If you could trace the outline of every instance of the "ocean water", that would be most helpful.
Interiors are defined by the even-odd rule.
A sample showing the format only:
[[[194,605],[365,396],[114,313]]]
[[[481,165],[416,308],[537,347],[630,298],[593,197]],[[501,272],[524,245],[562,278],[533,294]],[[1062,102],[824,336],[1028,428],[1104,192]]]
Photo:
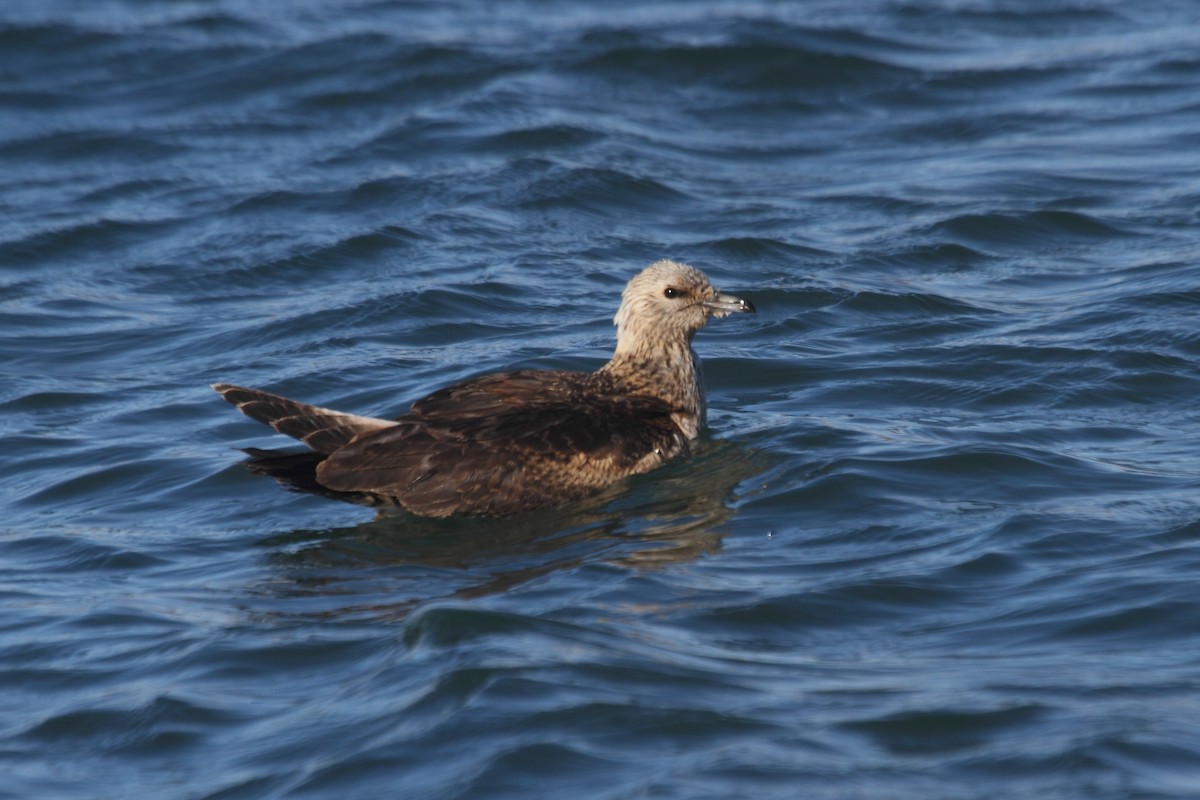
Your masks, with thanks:
[[[615,2],[6,0],[0,17],[0,796],[18,798],[1009,798],[1196,798],[1200,789],[1200,5],[1188,0],[868,0]],[[663,256],[689,261],[760,311],[714,324],[696,338],[709,383],[710,432],[692,458],[636,480],[599,503],[496,520],[424,521],[289,492],[241,467],[237,447],[285,444],[220,401],[207,384],[227,380],[350,411],[387,416],[451,380],[510,367],[593,369],[609,356],[618,293],[634,271]]]

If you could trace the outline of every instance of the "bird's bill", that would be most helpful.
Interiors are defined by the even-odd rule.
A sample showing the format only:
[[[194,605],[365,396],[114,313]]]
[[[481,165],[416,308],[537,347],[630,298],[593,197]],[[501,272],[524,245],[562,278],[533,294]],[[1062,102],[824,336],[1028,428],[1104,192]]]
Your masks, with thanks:
[[[714,316],[725,316],[734,312],[757,313],[754,305],[748,300],[722,293],[718,293],[713,300],[704,303],[705,308]]]

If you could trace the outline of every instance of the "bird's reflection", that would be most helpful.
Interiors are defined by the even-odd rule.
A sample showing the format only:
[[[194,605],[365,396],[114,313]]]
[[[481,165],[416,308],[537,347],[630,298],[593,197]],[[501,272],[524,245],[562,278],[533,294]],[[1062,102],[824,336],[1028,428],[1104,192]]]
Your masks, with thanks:
[[[690,560],[720,549],[723,525],[734,513],[736,485],[767,468],[764,454],[727,441],[701,440],[690,459],[634,480],[587,504],[497,518],[430,519],[395,511],[380,512],[373,520],[354,526],[317,530],[298,530],[266,538],[260,543],[269,549],[274,576],[258,594],[263,601],[314,600],[306,612],[333,615],[404,617],[415,605],[435,599],[471,598],[500,593],[550,573],[590,563],[604,563],[631,568],[650,568]]]

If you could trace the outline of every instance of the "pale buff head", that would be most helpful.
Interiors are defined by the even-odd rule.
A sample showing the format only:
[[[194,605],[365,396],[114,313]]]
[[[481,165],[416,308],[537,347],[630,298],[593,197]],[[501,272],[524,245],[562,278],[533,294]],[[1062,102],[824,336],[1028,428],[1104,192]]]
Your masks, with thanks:
[[[748,301],[722,294],[712,286],[706,275],[695,267],[669,260],[661,260],[652,264],[630,280],[623,293],[621,304],[614,318],[618,331],[618,350],[638,350],[655,341],[690,341],[695,332],[705,326],[711,317],[722,317],[734,312],[755,312],[753,305]]]

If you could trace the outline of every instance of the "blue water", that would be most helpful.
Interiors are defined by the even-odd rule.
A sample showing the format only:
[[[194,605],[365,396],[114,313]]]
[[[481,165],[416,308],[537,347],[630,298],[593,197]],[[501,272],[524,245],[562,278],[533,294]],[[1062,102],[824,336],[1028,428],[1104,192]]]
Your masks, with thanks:
[[[1197,798],[1200,785],[1200,5],[1188,0],[893,0],[777,2],[512,2],[7,0],[0,12],[0,797],[347,798]],[[640,478],[600,505],[493,520],[426,521],[293,493],[240,467],[237,447],[285,444],[220,401],[207,384],[227,380],[362,414],[400,414],[414,398],[462,377],[512,367],[592,369],[608,357],[619,290],[636,270],[663,256],[689,261],[760,309],[701,331],[713,430],[693,458]]]

